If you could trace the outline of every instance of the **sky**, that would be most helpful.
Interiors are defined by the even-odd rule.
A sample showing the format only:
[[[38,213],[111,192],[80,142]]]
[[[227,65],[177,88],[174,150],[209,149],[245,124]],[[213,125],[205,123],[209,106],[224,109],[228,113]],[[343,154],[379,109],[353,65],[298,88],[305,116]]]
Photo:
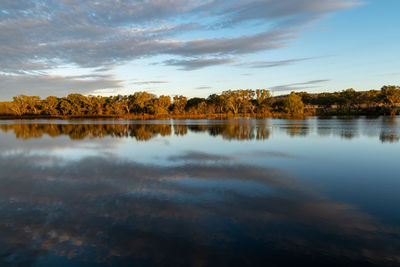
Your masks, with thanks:
[[[231,89],[270,89],[274,95],[285,94],[293,91],[326,92],[340,91],[349,88],[360,90],[380,89],[384,85],[400,85],[400,21],[397,14],[400,9],[400,0],[112,0],[92,1],[70,0],[0,0],[0,100],[10,100],[14,95],[23,94],[44,97],[51,95],[64,96],[73,93],[101,95],[132,94],[137,91],[146,91],[158,95],[178,95],[206,97],[211,94]]]

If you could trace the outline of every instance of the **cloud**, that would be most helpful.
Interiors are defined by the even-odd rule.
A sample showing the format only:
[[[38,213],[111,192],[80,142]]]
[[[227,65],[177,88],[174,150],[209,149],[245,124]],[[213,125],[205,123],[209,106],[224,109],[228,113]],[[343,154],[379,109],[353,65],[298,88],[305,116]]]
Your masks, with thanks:
[[[227,22],[234,23],[239,23],[245,21],[252,21],[256,20],[269,21],[272,19],[277,19],[279,23],[286,24],[289,22],[293,23],[301,21],[301,22],[308,21],[318,18],[324,13],[357,6],[364,4],[360,1],[322,0],[318,1],[310,0],[286,0],[282,1],[276,0],[271,1],[232,1],[230,6],[225,11],[228,15]]]
[[[236,0],[186,1],[182,0],[164,1],[159,0],[139,1],[116,1],[112,0],[96,1],[82,1],[68,0],[58,1],[46,0],[38,1],[30,0],[18,2],[7,0],[0,2],[0,71],[7,73],[23,73],[50,69],[69,64],[85,67],[106,68],[141,58],[164,54],[187,57],[201,57],[198,62],[187,69],[213,65],[208,57],[218,55],[231,56],[284,47],[293,39],[297,38],[302,26],[308,21],[317,19],[327,13],[360,5],[360,1],[340,0],[280,0],[262,1],[258,0],[242,1]],[[234,27],[239,34],[252,25],[243,25],[254,20],[258,23],[251,32],[256,32],[257,25],[270,25],[264,27],[257,33],[226,37],[223,27]],[[221,38],[207,38],[209,30],[219,31]],[[226,59],[212,62],[222,64],[232,62]],[[189,32],[195,38],[189,39],[182,37]]]
[[[179,60],[167,60],[163,62],[166,65],[173,66],[177,66],[181,67],[181,70],[187,70],[185,71],[195,70],[206,67],[219,65],[231,63],[235,62],[235,59],[229,58],[210,58],[208,59],[199,59]]]
[[[210,86],[198,86],[200,87],[196,87],[195,89],[200,90],[206,90],[214,88]]]
[[[301,90],[309,88],[320,87],[320,84],[326,82],[331,81],[328,79],[321,79],[319,80],[314,80],[305,82],[288,84],[271,87],[270,89],[274,91],[288,91]]]
[[[122,86],[120,80],[114,79],[112,75],[104,74],[74,75],[69,76],[53,75],[32,75],[24,74],[8,75],[0,74],[0,92],[1,98],[6,99],[19,94],[27,94],[27,92],[33,93],[36,95],[43,97],[51,95],[63,96],[73,92],[78,92],[84,94],[89,93],[97,89],[118,88]]]
[[[251,68],[269,68],[285,66],[292,65],[296,63],[311,60],[317,58],[315,57],[310,57],[308,58],[300,58],[283,60],[275,61],[257,61],[245,63],[237,64],[237,66],[239,66]]]
[[[132,84],[141,85],[156,84],[164,84],[169,82],[167,81],[159,81],[153,80],[155,81],[150,81],[134,82],[130,83]]]

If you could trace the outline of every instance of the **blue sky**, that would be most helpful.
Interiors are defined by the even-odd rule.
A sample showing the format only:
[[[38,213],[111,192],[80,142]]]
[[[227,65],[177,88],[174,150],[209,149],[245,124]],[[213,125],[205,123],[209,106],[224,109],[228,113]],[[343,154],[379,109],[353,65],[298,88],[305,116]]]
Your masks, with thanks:
[[[378,89],[385,84],[400,84],[400,23],[398,16],[400,1],[396,0],[182,0],[162,0],[132,1],[114,0],[92,1],[65,0],[25,1],[1,0],[0,5],[0,100],[8,100],[18,94],[37,95],[44,97],[51,95],[63,96],[75,92],[86,94],[129,94],[144,90],[160,95],[173,95],[180,94],[203,97],[229,89],[264,88],[272,90],[275,95],[304,90],[311,92],[337,91],[349,88],[360,90]]]

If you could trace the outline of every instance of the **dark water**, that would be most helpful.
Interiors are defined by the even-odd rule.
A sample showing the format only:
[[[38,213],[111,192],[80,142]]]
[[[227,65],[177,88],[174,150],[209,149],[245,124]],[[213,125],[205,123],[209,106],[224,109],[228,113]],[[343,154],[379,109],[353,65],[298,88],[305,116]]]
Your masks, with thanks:
[[[300,120],[162,121],[0,121],[0,266],[23,266],[147,266],[156,265],[181,266],[400,266],[400,118],[321,119]]]

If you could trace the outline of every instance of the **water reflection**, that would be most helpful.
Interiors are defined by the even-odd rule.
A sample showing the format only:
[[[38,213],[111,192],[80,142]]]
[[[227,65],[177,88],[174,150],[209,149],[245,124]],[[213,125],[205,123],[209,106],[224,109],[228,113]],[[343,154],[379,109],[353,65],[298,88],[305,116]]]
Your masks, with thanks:
[[[2,156],[0,160],[0,237],[0,254],[3,262],[25,265],[49,263],[54,264],[62,258],[84,263],[97,264],[145,265],[149,264],[184,265],[263,265],[267,262],[286,265],[296,264],[300,261],[308,265],[328,265],[331,259],[336,264],[400,264],[397,250],[400,246],[399,231],[382,226],[379,221],[348,204],[334,202],[319,195],[298,184],[295,179],[281,170],[242,164],[229,164],[230,158],[222,158],[224,162],[199,163],[198,159],[214,159],[215,155],[197,154],[193,152],[186,163],[173,166],[146,165],[117,158],[91,157],[75,161],[25,155]],[[173,162],[178,158],[170,158]],[[291,257],[281,257],[285,254]]]
[[[396,178],[400,170],[397,164],[399,123],[398,118],[352,119],[313,119],[308,120],[162,121],[33,121],[20,122],[0,121],[0,235],[0,265],[23,266],[101,266],[106,265],[227,266],[399,266],[400,234],[397,189],[400,184]]]
[[[128,137],[132,137],[139,141],[147,141],[158,136],[169,136],[173,134],[179,136],[183,136],[189,133],[207,133],[211,136],[220,136],[224,139],[229,140],[266,140],[272,135],[274,131],[284,132],[289,136],[306,136],[314,132],[321,137],[326,136],[338,136],[345,139],[352,139],[362,136],[377,137],[380,141],[394,143],[399,141],[400,126],[398,122],[399,118],[386,118],[385,117],[372,119],[320,119],[296,120],[242,120],[220,121],[207,120],[203,121],[159,121],[156,123],[147,123],[127,121],[113,121],[109,122],[83,123],[72,122],[66,123],[53,122],[35,123],[36,122],[22,123],[4,122],[0,124],[1,131],[6,132],[13,131],[16,137],[21,139],[40,138],[44,135],[54,137],[62,135],[66,135],[73,140],[79,140],[87,138],[101,138],[106,136],[123,138]]]

